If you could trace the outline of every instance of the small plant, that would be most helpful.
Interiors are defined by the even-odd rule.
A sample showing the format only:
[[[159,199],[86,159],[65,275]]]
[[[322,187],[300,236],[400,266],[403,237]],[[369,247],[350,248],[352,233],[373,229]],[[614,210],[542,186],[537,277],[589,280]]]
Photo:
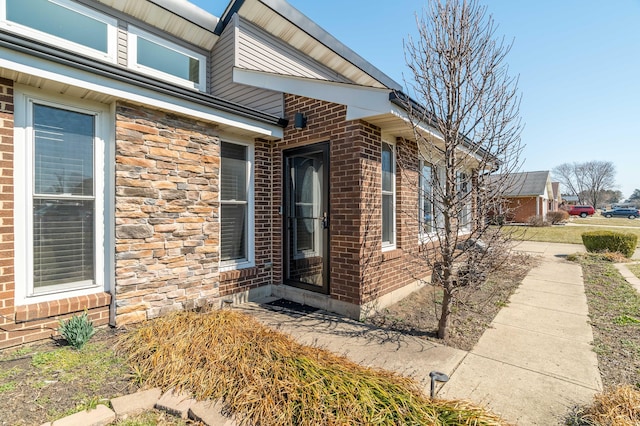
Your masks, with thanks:
[[[95,333],[95,329],[92,322],[88,317],[86,310],[82,315],[74,315],[68,321],[59,320],[60,326],[57,330],[70,345],[76,349],[80,350],[89,340]]]
[[[545,227],[550,225],[550,223],[546,221],[545,220],[543,216],[539,215],[535,215],[528,218],[527,221],[528,225],[534,227]]]
[[[630,233],[622,233],[610,231],[591,231],[582,234],[582,240],[584,245],[588,252],[617,252],[629,259],[633,254],[637,244],[637,235]]]

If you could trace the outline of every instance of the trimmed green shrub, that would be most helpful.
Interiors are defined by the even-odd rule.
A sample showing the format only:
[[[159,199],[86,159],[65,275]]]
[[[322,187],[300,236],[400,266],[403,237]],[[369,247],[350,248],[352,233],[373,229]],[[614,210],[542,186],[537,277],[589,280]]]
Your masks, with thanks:
[[[66,321],[59,320],[60,328],[59,326],[58,331],[69,344],[76,349],[81,349],[95,333],[96,330],[94,328],[92,322],[88,317],[86,310],[82,315],[79,316],[75,315]]]
[[[560,210],[556,211],[548,212],[546,217],[547,221],[551,223],[552,224],[557,224],[567,220],[569,216],[568,212],[564,210]]]
[[[629,233],[622,233],[610,231],[590,231],[582,234],[582,240],[584,245],[588,252],[617,252],[628,258],[632,256],[636,248],[637,242],[637,235]]]

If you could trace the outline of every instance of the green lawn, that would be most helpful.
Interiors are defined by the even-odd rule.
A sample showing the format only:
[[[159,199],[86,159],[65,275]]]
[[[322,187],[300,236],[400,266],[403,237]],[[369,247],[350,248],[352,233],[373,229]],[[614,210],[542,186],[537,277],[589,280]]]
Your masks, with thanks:
[[[593,215],[595,216],[584,218],[576,217],[569,219],[570,223],[584,225],[602,225],[613,226],[636,227],[640,228],[640,220],[637,220],[625,218],[605,218],[599,215]]]
[[[566,226],[560,225],[544,227],[514,226],[504,226],[503,231],[512,233],[513,238],[519,240],[539,241],[548,242],[565,243],[582,244],[581,234],[585,232],[599,230],[608,230],[616,232],[633,233],[638,235],[640,242],[640,220],[636,221],[627,219],[609,219],[587,218],[572,222],[581,226]],[[625,220],[632,222],[638,227],[636,228],[628,227],[628,229],[617,227],[615,226],[624,226],[612,223]],[[611,221],[612,226],[588,226],[591,225],[600,225],[595,221]]]

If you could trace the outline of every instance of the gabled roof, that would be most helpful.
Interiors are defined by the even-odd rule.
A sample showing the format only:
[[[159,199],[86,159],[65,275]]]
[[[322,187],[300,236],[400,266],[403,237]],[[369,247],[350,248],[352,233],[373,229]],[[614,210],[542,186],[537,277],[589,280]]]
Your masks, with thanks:
[[[549,171],[535,171],[531,172],[512,173],[506,178],[502,188],[503,196],[508,197],[541,196],[545,195],[545,190],[548,197],[553,197],[553,190]],[[501,181],[504,175],[493,175],[490,179],[494,182]]]
[[[400,85],[303,14],[285,0],[231,0],[215,29],[215,33],[220,35],[236,12],[244,18],[317,61],[327,66],[354,83],[358,85],[397,90],[401,89]]]

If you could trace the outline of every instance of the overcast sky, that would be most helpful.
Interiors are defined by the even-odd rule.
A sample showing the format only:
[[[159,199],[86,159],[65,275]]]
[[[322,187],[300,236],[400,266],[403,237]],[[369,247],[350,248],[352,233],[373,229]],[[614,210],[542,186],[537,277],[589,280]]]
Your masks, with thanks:
[[[640,0],[537,0],[533,1],[495,0],[481,0],[498,25],[498,34],[513,42],[513,48],[507,59],[511,72],[520,78],[519,87],[523,97],[520,113],[525,127],[522,136],[525,146],[523,171],[550,170],[561,163],[597,160],[614,162],[618,187],[626,198],[640,185],[640,136],[637,128],[640,124]],[[426,0],[371,1],[367,0],[288,0],[291,4],[357,53],[404,86],[404,77],[409,78],[403,52],[403,40],[416,33],[415,13],[421,11]],[[229,2],[224,0],[189,0],[218,17]]]

